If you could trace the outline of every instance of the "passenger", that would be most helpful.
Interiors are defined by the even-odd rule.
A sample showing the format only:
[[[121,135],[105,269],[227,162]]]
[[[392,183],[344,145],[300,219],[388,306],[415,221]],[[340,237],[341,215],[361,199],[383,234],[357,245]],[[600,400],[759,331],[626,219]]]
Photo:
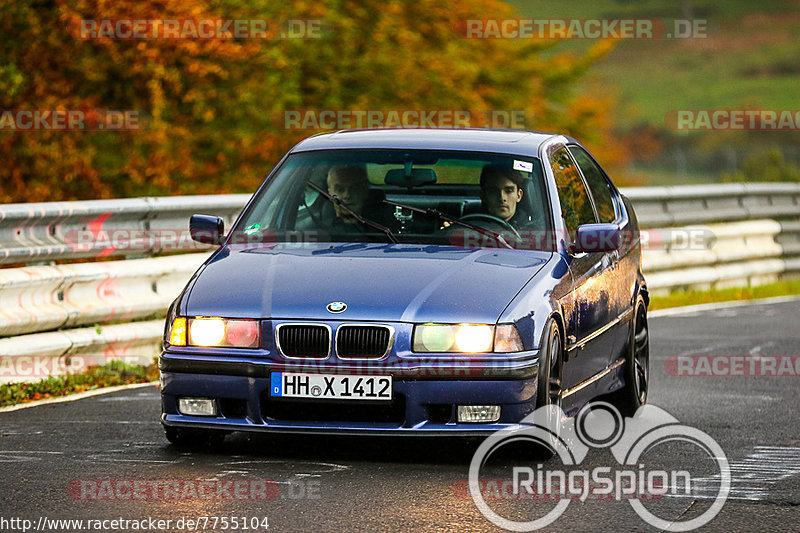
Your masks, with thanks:
[[[531,215],[518,208],[524,194],[523,189],[524,178],[521,172],[497,165],[490,164],[483,167],[480,178],[482,208],[484,212],[509,223],[513,228],[521,228],[531,225]]]
[[[350,208],[355,213],[365,218],[394,230],[397,225],[397,221],[391,214],[391,209],[381,201],[385,196],[380,190],[371,190],[365,166],[360,164],[334,166],[329,170],[327,178],[327,188],[330,195],[335,196]],[[358,221],[349,211],[342,206],[334,203],[335,218],[332,222],[332,227],[350,231]],[[358,228],[370,232],[376,232],[375,228]]]
[[[328,193],[338,198],[357,214],[361,215],[370,193],[369,183],[365,167],[361,165],[341,165],[332,167],[328,172],[327,181]],[[353,215],[341,206],[334,204],[335,215],[342,221],[348,223],[353,223],[357,221]]]

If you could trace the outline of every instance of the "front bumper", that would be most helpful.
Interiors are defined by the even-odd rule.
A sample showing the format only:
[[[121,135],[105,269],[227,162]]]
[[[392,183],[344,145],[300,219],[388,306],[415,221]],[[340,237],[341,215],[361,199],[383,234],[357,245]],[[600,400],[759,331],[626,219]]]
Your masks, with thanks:
[[[290,363],[259,360],[193,356],[165,353],[160,358],[162,409],[162,423],[166,426],[242,431],[377,435],[483,436],[498,430],[518,427],[518,422],[535,410],[537,389],[538,353],[517,361],[495,361],[407,362],[401,365],[369,367],[364,365],[320,362]],[[392,402],[283,399],[269,397],[271,372],[305,372],[365,375],[393,375],[393,398]],[[494,423],[458,423],[456,417],[457,405],[501,405],[500,419]],[[213,417],[186,416],[177,411],[179,397],[207,397],[216,400],[218,415]]]

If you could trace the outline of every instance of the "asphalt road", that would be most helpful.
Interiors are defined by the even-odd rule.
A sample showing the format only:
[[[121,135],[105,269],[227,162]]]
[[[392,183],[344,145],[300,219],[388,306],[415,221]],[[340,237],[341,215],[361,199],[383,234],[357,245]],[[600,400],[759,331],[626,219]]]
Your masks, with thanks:
[[[137,530],[110,519],[153,520],[139,525],[139,530],[200,531],[261,531],[267,520],[269,531],[498,531],[477,509],[465,490],[469,463],[478,443],[450,440],[249,436],[242,434],[232,435],[218,451],[191,451],[170,446],[161,434],[158,389],[146,387],[58,404],[45,405],[0,414],[0,531],[21,531],[25,518],[41,531],[78,531],[78,526],[48,523],[51,519],[84,519],[83,530]],[[800,531],[800,380],[782,358],[774,368],[760,362],[775,356],[797,356],[800,343],[800,300],[705,311],[651,319],[651,403],[667,411],[684,425],[704,431],[720,445],[731,466],[731,493],[718,515],[701,531]],[[641,461],[648,467],[677,465],[706,481],[707,490],[695,488],[691,495],[668,495],[651,503],[649,509],[669,522],[691,519],[709,509],[716,491],[715,463],[685,443],[666,443]],[[637,515],[629,502],[590,499],[570,502],[565,512],[543,531],[658,531]],[[502,497],[490,500],[490,508],[513,520],[535,520],[553,508],[553,503]],[[538,467],[520,452],[507,454],[487,466],[484,479],[509,478],[510,464]],[[607,447],[592,450],[579,467],[586,470],[610,464],[613,459]],[[764,375],[732,377],[724,374],[733,365],[752,367]],[[180,518],[202,520],[193,529],[177,523]],[[559,459],[549,459],[542,468],[559,469]],[[706,374],[699,376],[674,375],[679,371]],[[104,523],[88,523],[89,519],[109,520]],[[701,356],[678,361],[676,356]]]

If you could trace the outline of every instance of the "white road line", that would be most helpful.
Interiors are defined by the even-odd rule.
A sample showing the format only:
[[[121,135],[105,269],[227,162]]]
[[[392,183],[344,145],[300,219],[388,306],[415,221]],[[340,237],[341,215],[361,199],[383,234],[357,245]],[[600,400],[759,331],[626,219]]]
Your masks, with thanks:
[[[771,489],[778,483],[786,479],[800,474],[800,447],[756,446],[753,451],[744,458],[730,461],[731,485],[728,499],[741,500],[766,500],[770,495]],[[704,499],[716,497],[719,484],[719,475],[692,479],[692,494],[685,496]]]
[[[666,317],[711,311],[717,311],[753,305],[763,305],[789,302],[800,301],[800,296],[795,295],[751,300],[744,300],[704,304],[664,309],[652,311],[648,313],[648,317]]]
[[[47,455],[63,455],[63,452],[51,451],[6,451],[0,450],[0,463],[19,462],[23,462],[40,461],[44,459],[43,457],[34,454]]]

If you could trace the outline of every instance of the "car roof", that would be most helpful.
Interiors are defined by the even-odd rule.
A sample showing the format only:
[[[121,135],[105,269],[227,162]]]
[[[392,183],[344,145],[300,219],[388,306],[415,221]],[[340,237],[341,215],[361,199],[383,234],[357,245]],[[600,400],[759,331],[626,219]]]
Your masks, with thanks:
[[[474,128],[448,129],[396,128],[398,129],[361,129],[345,130],[312,136],[298,143],[290,152],[339,149],[420,149],[502,153],[513,155],[538,156],[539,145],[559,134],[515,129],[478,129]],[[566,136],[569,142],[578,142]]]

